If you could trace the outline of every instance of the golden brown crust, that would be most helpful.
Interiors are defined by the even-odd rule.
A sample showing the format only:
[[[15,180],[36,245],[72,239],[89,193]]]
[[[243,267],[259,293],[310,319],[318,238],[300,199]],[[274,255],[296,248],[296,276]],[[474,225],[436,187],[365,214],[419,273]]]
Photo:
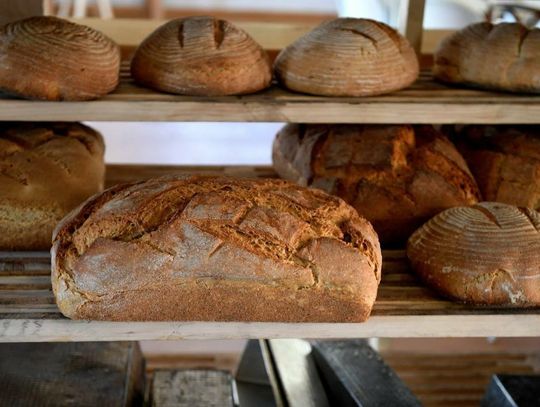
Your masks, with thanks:
[[[91,199],[64,219],[55,232],[52,254],[52,280],[58,306],[64,315],[77,319],[124,320],[345,321],[361,321],[367,318],[375,299],[381,271],[381,255],[377,237],[370,224],[341,200],[313,190],[307,190],[281,180],[250,180],[197,176],[163,178],[115,187]]]
[[[470,207],[459,207],[446,210],[432,219],[415,232],[409,239],[407,253],[413,268],[425,282],[446,296],[462,301],[483,304],[513,306],[540,306],[540,214],[533,210],[494,202],[483,202]]]
[[[190,17],[171,21],[160,27],[144,40],[135,53],[131,66],[131,73],[134,80],[146,87],[170,93],[207,96],[214,95],[230,95],[252,93],[268,87],[272,78],[270,62],[264,50],[247,33],[228,22],[210,17]]]
[[[56,224],[67,213],[90,196],[102,190],[104,181],[104,144],[101,135],[89,127],[74,123],[15,123],[3,122],[0,126],[0,250],[35,250],[50,249],[52,232]]]
[[[87,100],[101,97],[115,89],[118,83],[120,62],[120,49],[114,42],[101,33],[91,28],[54,17],[33,17],[8,24],[0,28],[0,89],[25,98],[51,100]]]
[[[471,125],[460,128],[455,138],[457,147],[461,151],[478,183],[485,200],[500,202],[539,210],[540,206],[540,132],[538,126],[517,126],[513,125],[503,126],[489,126]]]
[[[306,125],[288,124],[277,134],[273,148],[273,164],[279,175],[303,185],[318,188],[340,197],[356,208],[358,212],[373,224],[383,244],[403,244],[413,231],[425,221],[437,213],[449,207],[475,203],[479,198],[478,188],[463,159],[452,144],[431,126],[385,125]]]
[[[389,26],[373,20],[350,18],[338,18],[322,24],[281,51],[275,62],[274,67],[277,79],[285,87],[295,91],[318,95],[335,96],[366,96],[392,92],[408,86],[416,80],[419,70],[418,60],[414,51],[406,39]]]
[[[518,92],[540,92],[540,77],[539,73],[540,59],[540,30],[535,28],[530,30],[522,25],[515,23],[503,23],[495,25],[484,22],[471,25],[451,35],[442,41],[434,55],[434,64],[433,71],[435,78],[445,82],[463,84],[479,87]]]

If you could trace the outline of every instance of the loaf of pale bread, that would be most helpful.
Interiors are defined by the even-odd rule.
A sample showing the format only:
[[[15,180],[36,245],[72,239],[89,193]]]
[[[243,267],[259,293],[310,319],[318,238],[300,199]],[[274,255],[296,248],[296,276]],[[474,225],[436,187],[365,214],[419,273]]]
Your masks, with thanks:
[[[318,188],[340,197],[356,208],[358,212],[372,223],[383,244],[403,245],[414,230],[435,214],[450,207],[476,203],[479,198],[478,188],[464,160],[449,140],[431,126],[384,125],[309,125],[288,124],[277,134],[273,147],[273,165],[279,175],[303,185]]]
[[[115,89],[119,80],[120,58],[120,49],[113,41],[101,33],[91,28],[54,17],[33,17],[8,24],[0,28],[0,89],[6,92],[30,99],[57,100],[87,100],[101,97]]]
[[[105,168],[104,161],[104,144],[101,135],[87,126],[75,123],[11,123],[5,122],[0,124],[0,250],[49,250],[51,246],[52,232],[57,223],[70,211],[91,196],[103,189]]]
[[[144,86],[160,91],[178,94],[210,96],[211,95],[227,95],[251,93],[265,88],[269,85],[272,78],[270,62],[264,50],[244,31],[226,21],[209,17],[191,17],[173,20],[160,27],[146,38],[136,51],[131,64],[131,73],[134,80]]]
[[[534,210],[494,202],[483,202],[473,206],[448,209],[433,218],[414,233],[409,240],[407,254],[414,270],[425,282],[443,295],[458,300],[472,303],[511,306],[540,306],[540,214]]]
[[[274,68],[277,79],[285,87],[294,91],[318,95],[335,96],[366,96],[387,93],[409,86],[417,78],[419,70],[418,61],[414,50],[405,38],[392,28],[383,23],[372,20],[351,18],[339,18],[323,23],[282,50],[275,61]]]
[[[519,23],[503,23],[495,25],[484,22],[471,25],[453,34],[442,41],[434,55],[434,64],[433,71],[435,78],[445,82],[468,85],[478,87],[517,92],[540,92],[540,29],[529,29]]]
[[[73,319],[117,320],[288,321],[363,321],[368,317],[376,296],[381,270],[381,254],[377,237],[370,224],[342,200],[319,191],[305,189],[281,180],[254,180],[192,176],[157,179],[114,187],[90,199],[64,219],[55,231],[52,253],[52,284],[58,306],[63,314]]]

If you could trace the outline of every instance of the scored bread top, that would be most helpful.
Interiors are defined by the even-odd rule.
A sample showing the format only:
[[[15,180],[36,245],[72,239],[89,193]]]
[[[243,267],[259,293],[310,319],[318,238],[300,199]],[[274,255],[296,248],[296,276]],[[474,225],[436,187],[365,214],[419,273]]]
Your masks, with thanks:
[[[433,72],[435,77],[443,81],[454,83],[461,83],[481,87],[520,92],[540,92],[540,30],[536,28],[530,29],[518,23],[503,23],[495,25],[488,22],[483,22],[470,25],[444,39],[439,46],[434,55],[434,61]]]
[[[120,64],[120,50],[117,44],[100,32],[88,27],[50,16],[33,17],[8,24],[0,28],[0,89],[29,99],[62,100],[85,100],[98,98],[114,90],[118,83]]]
[[[247,33],[227,21],[208,17],[189,17],[170,21],[160,27],[146,38],[136,51],[131,64],[131,72],[134,79],[139,83],[154,89],[166,92],[193,95],[225,95],[251,93],[268,87],[272,78],[271,67],[267,54]]]
[[[66,316],[80,316],[87,302],[100,302],[105,308],[109,299],[129,291],[148,290],[179,284],[188,280],[222,280],[229,283],[258,282],[272,286],[289,287],[295,290],[323,287],[366,298],[369,303],[374,301],[381,270],[381,255],[377,237],[370,224],[343,201],[319,191],[307,190],[282,180],[253,180],[198,176],[164,178],[114,187],[91,199],[64,219],[55,232],[53,248],[53,286],[60,309]],[[366,285],[372,288],[363,294],[357,291]]]
[[[273,164],[279,175],[303,185],[318,188],[340,197],[357,209],[359,214],[372,222],[383,244],[404,243],[413,231],[433,215],[449,207],[476,203],[479,198],[478,188],[464,160],[450,141],[431,126],[387,125],[348,125],[288,124],[277,134],[273,147]]]
[[[415,271],[429,284],[447,296],[469,302],[504,305],[540,305],[540,214],[533,210],[500,203],[483,202],[473,206],[451,208],[437,215],[415,232],[408,241],[407,254]]]
[[[414,50],[405,38],[392,28],[383,23],[368,19],[346,18],[339,18],[323,23],[282,50],[275,62],[274,67],[277,79],[286,87],[292,90],[317,95],[340,96],[363,96],[387,93],[409,86],[417,78],[419,70],[418,61]]]

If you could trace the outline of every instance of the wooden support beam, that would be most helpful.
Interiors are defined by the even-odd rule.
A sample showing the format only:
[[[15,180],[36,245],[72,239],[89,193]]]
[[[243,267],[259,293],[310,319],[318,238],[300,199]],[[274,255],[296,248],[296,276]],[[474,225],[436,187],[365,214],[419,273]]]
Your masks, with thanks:
[[[45,14],[47,0],[0,0],[0,25],[6,24],[6,23],[33,16]]]
[[[398,29],[409,41],[418,54],[420,53],[422,43],[423,25],[425,2],[425,0],[401,0],[400,5],[400,10],[398,20]]]

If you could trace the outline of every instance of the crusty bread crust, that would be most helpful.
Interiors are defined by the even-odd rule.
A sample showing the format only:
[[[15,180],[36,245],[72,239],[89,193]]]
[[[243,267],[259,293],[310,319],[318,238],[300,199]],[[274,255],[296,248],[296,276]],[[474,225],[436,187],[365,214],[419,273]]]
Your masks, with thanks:
[[[463,159],[449,140],[430,126],[384,125],[308,125],[288,124],[277,134],[273,147],[273,158],[274,168],[281,177],[295,181],[301,185],[315,187],[340,197],[353,206],[358,212],[372,223],[383,244],[403,245],[413,231],[432,216],[449,207],[476,203],[479,198],[478,188]]]
[[[170,21],[160,27],[146,38],[136,51],[131,64],[131,74],[135,81],[144,86],[160,91],[178,94],[211,96],[243,94],[256,92],[269,86],[272,78],[271,65],[265,51],[244,31],[226,21],[209,17],[189,17]]]
[[[323,23],[282,50],[276,59],[274,66],[276,77],[281,84],[291,90],[310,94],[332,96],[367,96],[392,92],[407,87],[416,80],[419,70],[419,64],[414,50],[406,39],[390,26],[374,20],[354,18],[339,18]]]
[[[414,233],[408,241],[407,254],[416,273],[429,285],[445,296],[470,303],[523,307],[540,305],[540,214],[531,209],[491,202],[483,202],[473,206],[448,209],[433,218]]]
[[[52,254],[52,283],[58,306],[64,315],[76,319],[121,320],[292,321],[362,321],[368,317],[375,299],[381,271],[381,254],[377,237],[370,224],[341,200],[318,191],[304,189],[281,180],[255,180],[193,176],[164,178],[114,187],[90,199],[62,221],[55,232]]]
[[[104,163],[104,143],[100,134],[87,126],[74,123],[13,123],[5,122],[0,125],[0,250],[50,250],[52,233],[55,226],[68,212],[92,195],[103,190],[105,168]]]
[[[117,44],[101,33],[91,28],[54,17],[39,16],[10,23],[0,28],[0,89],[25,98],[49,100],[87,100],[101,97],[115,89],[119,80],[120,58],[120,50]]]
[[[478,87],[517,92],[540,92],[540,30],[536,28],[530,29],[518,23],[503,23],[495,25],[487,22],[483,22],[470,25],[444,39],[434,54],[434,62],[433,71],[435,78],[445,82],[468,85]]]

